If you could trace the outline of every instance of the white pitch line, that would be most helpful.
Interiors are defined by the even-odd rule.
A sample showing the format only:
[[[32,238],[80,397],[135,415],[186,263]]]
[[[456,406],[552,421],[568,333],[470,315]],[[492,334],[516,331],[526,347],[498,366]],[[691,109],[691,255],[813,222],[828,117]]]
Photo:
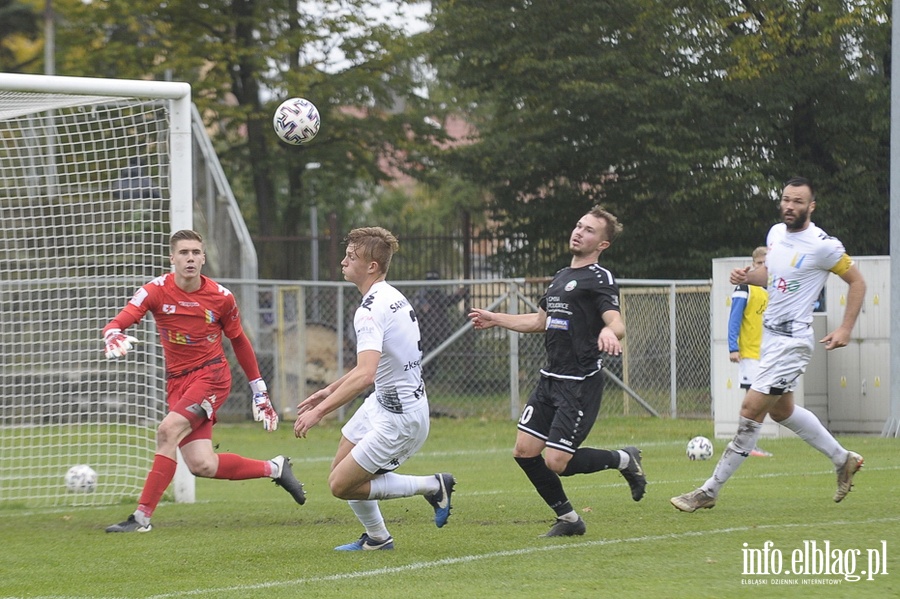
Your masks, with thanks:
[[[850,521],[758,525],[635,537],[616,539],[605,539],[575,543],[555,544],[447,558],[426,562],[417,562],[401,566],[390,567],[313,577],[235,586],[186,590],[148,596],[143,599],[173,599],[186,596],[194,597],[208,595],[216,596],[223,593],[242,592],[283,587],[381,576],[463,564],[484,560],[519,556],[544,552],[607,546],[628,543],[638,543],[682,539],[717,534],[729,534],[770,529],[807,528],[815,528],[827,524],[833,526],[852,526],[867,524],[900,522],[900,516],[896,517]],[[30,599],[134,599],[122,597],[99,597],[57,596],[34,597]],[[16,597],[5,597],[1,599],[20,599]]]

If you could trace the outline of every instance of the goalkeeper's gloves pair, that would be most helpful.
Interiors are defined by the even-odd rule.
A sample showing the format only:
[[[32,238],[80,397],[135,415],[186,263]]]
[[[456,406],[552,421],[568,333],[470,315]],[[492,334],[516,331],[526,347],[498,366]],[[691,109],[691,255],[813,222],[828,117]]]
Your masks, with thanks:
[[[252,401],[252,411],[254,420],[263,422],[265,431],[276,431],[278,424],[278,415],[271,403],[265,381],[260,378],[250,382],[251,390],[253,394]],[[123,334],[120,329],[109,329],[104,336],[106,358],[111,359],[125,356],[138,341],[135,337]]]
[[[279,418],[277,412],[271,404],[265,381],[261,378],[249,382],[253,394],[252,401],[252,411],[254,420],[263,422],[264,430],[271,432],[277,429]]]
[[[107,359],[119,358],[124,356],[133,348],[133,344],[137,343],[138,339],[132,336],[123,334],[121,330],[117,328],[111,328],[104,334],[105,348],[105,355]]]

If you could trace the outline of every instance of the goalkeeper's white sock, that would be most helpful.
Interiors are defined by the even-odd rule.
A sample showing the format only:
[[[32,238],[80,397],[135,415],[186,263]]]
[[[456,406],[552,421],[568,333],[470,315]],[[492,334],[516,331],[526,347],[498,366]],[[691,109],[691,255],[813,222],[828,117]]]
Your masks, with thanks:
[[[133,513],[136,521],[141,525],[145,527],[150,524],[150,516],[149,516],[139,509]]]
[[[401,475],[391,472],[382,475],[370,481],[370,488],[369,499],[389,499],[422,495],[426,495],[437,492],[440,484],[435,476],[423,476]]]
[[[385,540],[389,538],[390,534],[387,529],[377,501],[373,500],[348,500],[347,502],[365,529],[368,536],[374,540],[379,541]]]
[[[842,466],[846,461],[848,452],[822,424],[812,412],[795,404],[793,414],[779,423],[795,433],[813,447],[831,459],[836,468]]]

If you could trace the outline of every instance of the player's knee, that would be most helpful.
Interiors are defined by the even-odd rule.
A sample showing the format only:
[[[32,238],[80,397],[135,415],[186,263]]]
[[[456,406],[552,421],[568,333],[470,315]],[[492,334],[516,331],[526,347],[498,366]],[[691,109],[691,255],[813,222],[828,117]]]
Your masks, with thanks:
[[[163,448],[175,446],[178,442],[179,431],[164,420],[160,425],[157,431],[156,439],[158,448]]]
[[[331,494],[336,498],[344,500],[354,499],[350,494],[350,490],[347,484],[342,480],[333,476],[330,476],[328,482]]]
[[[570,459],[570,456],[554,455],[549,455],[545,457],[545,461],[548,468],[560,476],[565,471]]]
[[[214,478],[218,469],[217,459],[204,459],[202,460],[194,460],[186,464],[193,475],[202,478]]]

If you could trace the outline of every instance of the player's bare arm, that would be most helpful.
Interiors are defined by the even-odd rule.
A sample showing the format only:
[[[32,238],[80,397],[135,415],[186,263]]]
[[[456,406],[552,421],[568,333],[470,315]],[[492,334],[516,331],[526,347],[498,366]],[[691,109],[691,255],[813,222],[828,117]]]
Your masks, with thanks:
[[[598,338],[598,346],[599,350],[613,356],[617,356],[621,354],[622,349],[621,344],[621,340],[625,335],[625,325],[620,313],[615,310],[608,310],[601,315],[606,326],[601,329]]]
[[[317,391],[312,394],[298,404],[298,415],[299,415],[317,406],[329,396],[352,374],[352,370],[343,375],[342,377],[328,385],[324,388]]]
[[[754,269],[751,266],[736,268],[731,271],[729,279],[732,285],[739,285],[746,284],[766,287],[768,283],[768,273],[766,265],[763,265]]]
[[[342,378],[339,386],[324,397],[320,396],[321,391],[314,394],[302,402],[298,408],[298,417],[294,424],[295,437],[304,438],[309,430],[318,423],[328,414],[353,400],[374,383],[378,363],[381,357],[381,352],[369,350],[358,353],[357,365]]]
[[[488,329],[497,326],[522,333],[544,332],[546,324],[546,312],[542,309],[535,313],[521,314],[515,314],[497,313],[477,308],[473,308],[468,317],[472,321],[474,329],[481,330]]]
[[[852,334],[852,330],[860,313],[866,290],[865,279],[854,264],[840,277],[849,285],[843,320],[840,326],[820,340],[827,350],[835,349],[846,346],[849,342]]]

